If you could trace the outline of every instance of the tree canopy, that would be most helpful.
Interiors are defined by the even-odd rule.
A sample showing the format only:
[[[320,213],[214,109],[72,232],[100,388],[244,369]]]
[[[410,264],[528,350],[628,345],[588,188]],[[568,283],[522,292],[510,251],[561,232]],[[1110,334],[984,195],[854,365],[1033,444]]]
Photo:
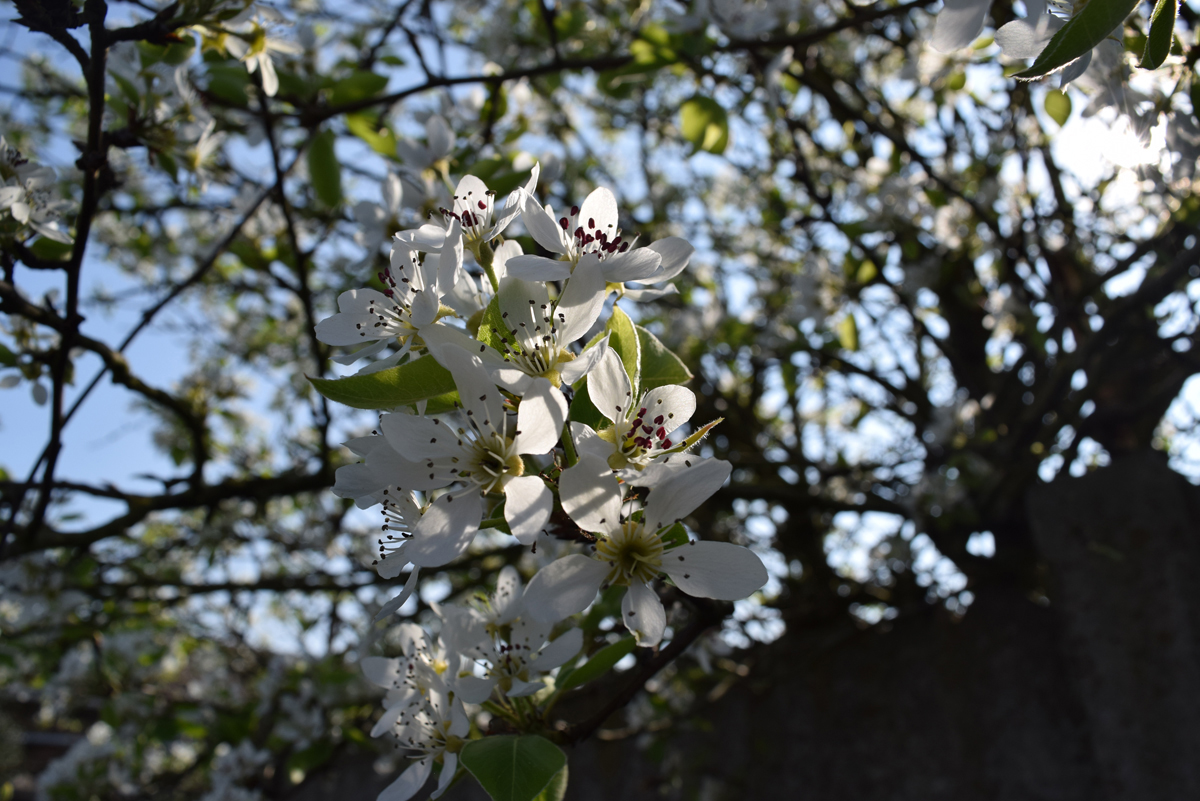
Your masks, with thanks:
[[[429,352],[431,372],[387,373],[419,355],[363,362],[327,333],[346,291],[387,292],[395,233],[463,221],[453,193],[472,174],[501,200],[529,198],[503,234],[524,256],[553,256],[533,217],[546,204],[565,214],[602,186],[614,192],[623,236],[642,252],[675,236],[694,247],[688,266],[668,279],[605,277],[602,328],[623,365],[637,358],[643,387],[685,384],[696,396],[694,453],[731,464],[729,480],[698,508],[680,513],[693,537],[750,547],[770,572],[765,587],[733,605],[658,586],[667,626],[659,648],[637,648],[624,633],[620,595],[607,590],[578,621],[584,656],[556,674],[564,704],[540,709],[538,726],[522,729],[493,709],[471,719],[475,735],[538,731],[565,746],[594,734],[621,708],[632,730],[660,731],[699,693],[746,675],[745,650],[841,615],[875,627],[935,605],[966,616],[978,585],[999,580],[1041,597],[1049,591],[1024,531],[1022,500],[1031,487],[1153,445],[1192,471],[1194,416],[1185,385],[1196,370],[1200,125],[1195,2],[1056,4],[706,0],[649,2],[218,0],[16,0],[6,8],[0,171],[0,377],[4,447],[0,452],[0,772],[11,789],[53,797],[283,798],[348,753],[379,753],[381,774],[402,770],[404,754],[369,737],[381,714],[379,690],[363,677],[364,659],[408,654],[404,620],[443,626],[433,610],[493,592],[508,567],[526,583],[586,526],[562,501],[531,549],[499,510],[452,563],[427,569],[399,616],[373,619],[404,583],[379,562],[379,510],[334,487],[366,453],[342,446],[381,427],[379,412],[453,393]],[[492,245],[469,246],[466,268],[485,302],[447,294],[434,312],[487,341]],[[565,384],[573,419],[601,422],[596,385]],[[116,429],[136,432],[116,446],[95,444]],[[548,777],[560,764],[530,747]]]

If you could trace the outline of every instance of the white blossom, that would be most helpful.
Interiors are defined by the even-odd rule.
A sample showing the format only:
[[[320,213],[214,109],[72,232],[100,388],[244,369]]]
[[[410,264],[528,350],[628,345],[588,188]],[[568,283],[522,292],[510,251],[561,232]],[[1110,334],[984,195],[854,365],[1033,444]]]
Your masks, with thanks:
[[[730,473],[730,464],[719,460],[697,460],[657,484],[648,496],[639,518],[622,515],[626,500],[619,483],[604,459],[584,454],[576,465],[562,472],[559,485],[562,507],[581,529],[598,535],[591,556],[569,555],[540,570],[524,592],[526,605],[532,618],[550,623],[584,610],[602,587],[617,585],[629,587],[622,603],[623,620],[640,645],[654,646],[661,640],[666,624],[664,608],[650,583],[663,572],[688,595],[733,601],[748,596],[765,584],[769,577],[760,559],[751,550],[727,543],[694,541],[682,546],[664,542],[663,531],[696,508],[722,485]]]

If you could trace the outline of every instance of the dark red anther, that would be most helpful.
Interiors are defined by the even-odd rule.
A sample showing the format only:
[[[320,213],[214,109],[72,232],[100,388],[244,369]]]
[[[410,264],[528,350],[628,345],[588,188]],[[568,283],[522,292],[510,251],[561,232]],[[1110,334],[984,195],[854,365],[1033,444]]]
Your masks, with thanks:
[[[665,419],[663,415],[659,415],[655,418],[654,423],[657,425],[662,425]]]
[[[667,449],[671,448],[673,442],[669,439],[665,439],[662,444],[662,447]]]
[[[486,210],[487,207],[484,201],[480,201],[476,204],[480,210]]]
[[[660,439],[664,439],[666,435],[665,428],[659,427],[655,433],[656,436]]]
[[[619,252],[623,253],[627,251],[629,248],[629,244],[630,243],[626,242],[621,244],[621,248],[620,246]]]
[[[579,214],[580,208],[577,206],[573,206],[571,210],[571,216],[575,216]]]
[[[560,219],[559,223],[563,230],[567,230],[569,223],[567,216]]]

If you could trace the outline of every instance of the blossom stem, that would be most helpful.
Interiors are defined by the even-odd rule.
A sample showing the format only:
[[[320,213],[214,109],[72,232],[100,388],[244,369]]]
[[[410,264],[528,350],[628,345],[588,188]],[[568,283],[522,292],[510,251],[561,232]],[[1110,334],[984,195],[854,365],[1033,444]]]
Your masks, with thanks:
[[[570,422],[568,421],[564,426],[563,433],[561,439],[563,445],[565,462],[568,468],[574,466],[578,461],[578,455],[575,449],[570,429]]]
[[[475,253],[477,260],[485,272],[492,286],[494,292],[498,292],[499,284],[493,265],[494,251],[488,242],[481,242],[477,253]]]

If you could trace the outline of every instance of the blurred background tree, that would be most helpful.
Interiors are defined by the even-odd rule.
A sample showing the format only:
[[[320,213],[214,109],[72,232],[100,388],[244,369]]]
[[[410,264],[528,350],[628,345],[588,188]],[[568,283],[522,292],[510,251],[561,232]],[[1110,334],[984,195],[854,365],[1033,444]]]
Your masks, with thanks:
[[[642,307],[640,321],[691,364],[702,419],[724,417],[707,447],[735,465],[732,481],[688,523],[705,536],[752,545],[773,571],[770,585],[651,679],[648,653],[627,658],[607,683],[567,698],[560,713],[585,715],[630,681],[645,688],[572,755],[572,797],[1148,798],[1200,792],[1194,757],[1200,708],[1179,690],[1196,682],[1195,493],[1178,473],[1197,478],[1193,375],[1200,265],[1195,3],[1181,3],[1168,57],[1153,73],[1099,60],[1065,91],[1005,77],[1023,69],[985,38],[958,54],[929,48],[935,2],[429,2],[296,0],[242,14],[242,2],[17,2],[5,7],[1,133],[27,157],[58,169],[39,204],[64,200],[74,245],[50,224],[31,238],[10,207],[2,237],[0,523],[0,767],[5,797],[253,799],[378,792],[400,762],[367,737],[379,700],[355,666],[382,631],[369,622],[393,588],[371,568],[378,518],[329,493],[336,467],[354,461],[339,443],[371,429],[372,416],[323,401],[304,377],[345,373],[313,332],[345,289],[361,286],[385,263],[389,235],[448,204],[447,180],[470,171],[504,194],[541,163],[540,199],[560,208],[607,184],[631,213],[625,231],[686,237],[698,250],[672,296]],[[447,570],[430,573],[405,615],[488,586],[506,563],[532,574],[539,557],[499,536]],[[1149,27],[1137,14],[1122,29],[1129,51],[1141,52]],[[1010,3],[994,3],[995,27],[1018,17]],[[590,629],[600,643],[613,622],[597,615]]]

